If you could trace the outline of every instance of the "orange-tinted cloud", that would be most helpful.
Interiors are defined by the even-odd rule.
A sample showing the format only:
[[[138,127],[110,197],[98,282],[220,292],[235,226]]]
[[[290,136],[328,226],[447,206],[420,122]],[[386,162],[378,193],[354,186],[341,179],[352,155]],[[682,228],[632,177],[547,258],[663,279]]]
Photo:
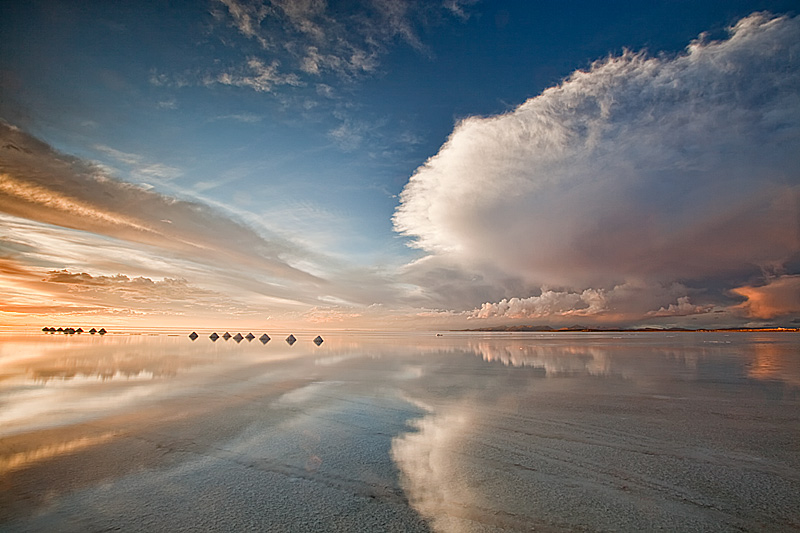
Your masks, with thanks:
[[[130,242],[158,247],[168,253],[206,260],[221,260],[259,270],[263,275],[294,282],[307,283],[321,282],[317,278],[290,265],[285,258],[303,259],[307,254],[302,248],[275,236],[265,236],[205,205],[181,200],[116,179],[94,164],[57,152],[48,145],[16,128],[0,121],[0,211],[22,218],[89,232]]]
[[[158,316],[190,314],[196,315],[227,314],[236,306],[230,297],[195,286],[183,279],[165,278],[161,280],[139,276],[131,277],[121,274],[110,276],[98,276],[83,272],[71,272],[67,270],[44,270],[11,258],[0,258],[0,294],[4,295],[0,302],[0,324],[8,325],[29,319],[37,321],[58,317],[91,317],[103,315],[110,317]]]
[[[217,314],[228,317],[294,315],[323,302],[337,301],[358,307],[391,298],[395,291],[391,281],[374,269],[357,268],[309,249],[303,245],[249,225],[210,206],[160,194],[153,190],[121,181],[93,163],[64,154],[19,129],[0,121],[0,268],[5,276],[0,281],[3,309],[0,323],[25,314],[41,316],[51,313],[107,312],[111,316],[134,313]]]
[[[800,315],[800,275],[786,275],[771,280],[764,286],[746,286],[735,288],[730,292],[746,298],[745,302],[736,307],[738,311],[749,317],[759,319],[771,319],[796,314]]]

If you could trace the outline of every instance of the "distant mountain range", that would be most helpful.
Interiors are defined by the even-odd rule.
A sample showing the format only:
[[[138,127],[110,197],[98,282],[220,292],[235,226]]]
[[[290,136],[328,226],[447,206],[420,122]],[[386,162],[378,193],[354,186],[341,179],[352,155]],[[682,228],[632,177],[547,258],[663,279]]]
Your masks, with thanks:
[[[460,331],[510,332],[721,332],[742,331],[765,332],[800,332],[800,328],[780,327],[760,327],[704,328],[699,328],[695,329],[674,327],[668,328],[642,327],[644,328],[602,328],[588,327],[581,325],[574,325],[566,327],[554,328],[547,325],[508,325],[506,326],[496,326],[470,329],[456,330]]]

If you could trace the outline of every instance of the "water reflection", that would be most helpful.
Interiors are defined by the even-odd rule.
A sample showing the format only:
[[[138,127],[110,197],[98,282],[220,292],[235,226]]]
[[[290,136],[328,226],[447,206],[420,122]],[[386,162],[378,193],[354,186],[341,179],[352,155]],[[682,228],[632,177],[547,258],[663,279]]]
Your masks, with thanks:
[[[23,468],[32,464],[64,455],[77,452],[77,451],[109,442],[116,435],[110,431],[101,435],[95,436],[88,436],[82,437],[69,441],[46,445],[30,450],[20,452],[16,452],[6,456],[0,457],[0,473],[4,473]]]
[[[279,348],[266,351],[245,346],[208,344],[202,347],[183,337],[167,336],[119,335],[101,337],[79,336],[5,335],[0,346],[0,438],[32,430],[68,425],[142,407],[155,402],[196,394],[205,387],[213,391],[215,376],[239,372],[259,362],[280,360],[298,355]],[[257,373],[246,378],[255,379]]]
[[[52,380],[70,380],[76,378],[96,378],[100,380],[156,378],[174,376],[181,369],[189,368],[198,362],[194,359],[175,357],[182,351],[176,344],[174,352],[162,343],[153,342],[151,337],[138,336],[103,338],[82,337],[78,338],[50,337],[43,339],[26,336],[16,336],[5,338],[0,346],[0,373],[4,380],[17,382],[21,380],[44,384]]]
[[[476,480],[465,483],[465,472],[462,464],[463,458],[459,456],[466,430],[475,420],[468,409],[446,411],[439,414],[431,414],[413,422],[411,431],[394,439],[391,450],[392,458],[401,469],[401,479],[411,505],[423,516],[429,519],[436,530],[445,531],[469,530],[469,512],[483,506],[477,491],[471,490],[470,485],[480,482]]]
[[[770,338],[760,339],[748,346],[749,350],[748,377],[759,380],[784,381],[800,387],[800,370],[798,370],[798,359],[800,352],[796,347],[784,342]]]
[[[608,336],[462,339],[464,350],[491,365],[502,364],[507,371],[481,372],[477,383],[469,372],[428,372],[406,391],[408,401],[425,408],[427,415],[412,422],[409,431],[394,438],[391,452],[410,502],[439,531],[461,532],[484,528],[527,530],[534,524],[544,529],[642,530],[657,527],[689,528],[744,527],[736,516],[746,507],[752,523],[771,523],[779,528],[792,524],[798,498],[788,492],[800,486],[791,435],[800,425],[798,413],[800,354],[798,339],[790,336],[737,336],[689,334],[670,338],[649,334],[610,340]],[[718,515],[702,511],[709,504],[720,511]],[[675,517],[698,513],[695,521]]]
[[[662,376],[686,378],[697,377],[704,363],[716,362],[724,367],[729,375],[744,375],[753,379],[777,380],[800,385],[800,343],[797,339],[755,335],[745,338],[742,333],[723,334],[705,333],[690,333],[666,335],[645,333],[629,335],[623,338],[610,339],[606,336],[587,336],[583,338],[560,339],[557,334],[545,338],[468,340],[465,347],[487,362],[499,362],[508,366],[544,369],[547,376],[554,377],[573,374],[637,376],[659,372]]]
[[[796,428],[800,426],[800,339],[792,334],[477,334],[327,334],[320,347],[311,342],[315,334],[298,334],[294,347],[285,342],[210,342],[181,337],[109,336],[104,337],[6,336],[0,346],[0,471],[32,486],[37,465],[49,495],[46,504],[55,521],[121,502],[141,502],[118,516],[156,520],[147,509],[156,497],[166,510],[193,509],[186,526],[202,529],[204,508],[191,501],[221,501],[233,521],[259,513],[256,529],[275,529],[314,508],[318,527],[363,511],[357,520],[392,516],[405,522],[381,523],[386,529],[457,531],[484,529],[753,529],[758,524],[791,525],[790,514],[800,507],[800,469],[796,460]],[[48,530],[38,517],[18,530]],[[82,515],[75,523],[111,528]],[[15,505],[39,505],[20,494]],[[289,497],[301,490],[316,498]],[[130,457],[124,465],[107,457]],[[170,524],[145,522],[159,530]]]

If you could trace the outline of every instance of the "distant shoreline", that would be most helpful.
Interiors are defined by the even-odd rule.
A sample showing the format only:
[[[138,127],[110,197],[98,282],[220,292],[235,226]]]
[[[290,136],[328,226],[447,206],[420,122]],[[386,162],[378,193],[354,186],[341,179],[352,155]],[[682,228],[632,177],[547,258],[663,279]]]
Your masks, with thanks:
[[[600,328],[578,327],[554,328],[547,326],[497,326],[483,328],[450,330],[454,332],[536,332],[547,333],[549,332],[558,333],[590,332],[594,333],[655,332],[800,332],[800,328],[775,327],[755,328],[699,328],[695,329],[685,328],[655,328],[651,327],[643,328]]]

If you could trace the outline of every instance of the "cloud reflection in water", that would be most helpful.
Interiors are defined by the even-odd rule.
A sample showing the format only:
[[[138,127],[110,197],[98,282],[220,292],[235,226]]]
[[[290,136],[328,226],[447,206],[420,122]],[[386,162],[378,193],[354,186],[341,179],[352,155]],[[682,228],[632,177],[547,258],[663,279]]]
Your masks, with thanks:
[[[797,502],[796,447],[789,437],[797,423],[798,339],[789,334],[493,334],[452,332],[443,336],[402,334],[328,335],[320,348],[303,338],[293,349],[284,343],[193,343],[185,338],[108,338],[101,342],[57,337],[0,345],[0,398],[0,427],[7,452],[0,457],[19,479],[38,469],[50,484],[54,465],[90,464],[98,470],[85,478],[90,490],[75,497],[85,506],[117,504],[126,509],[134,493],[144,502],[158,494],[175,511],[202,497],[224,502],[235,518],[250,516],[274,524],[315,511],[324,521],[347,515],[354,525],[389,508],[440,532],[482,529],[650,529],[657,527],[749,529],[755,523],[783,524]],[[96,459],[128,449],[138,451],[131,465],[98,467]],[[71,379],[34,380],[44,369],[76,372]],[[316,501],[288,497],[301,487],[324,496]],[[63,499],[81,485],[69,476],[61,479]],[[66,499],[50,516],[86,508]],[[136,512],[148,514],[146,506],[121,514],[136,523]],[[179,495],[159,492],[165,486],[181,487]],[[211,509],[187,517],[217,517]],[[245,494],[257,496],[258,506],[251,506]],[[144,379],[123,379],[137,370]],[[138,471],[134,486],[126,473]],[[172,367],[174,375],[154,373]],[[283,515],[264,513],[267,506]]]
[[[474,374],[468,361],[421,375],[416,387],[406,391],[410,401],[425,408],[427,415],[410,423],[409,431],[394,438],[391,452],[411,505],[439,531],[459,532],[484,527],[526,529],[533,524],[557,528],[579,524],[600,528],[637,529],[692,515],[709,500],[723,512],[725,524],[734,524],[739,500],[760,501],[767,505],[771,496],[754,488],[783,467],[773,454],[785,453],[760,426],[765,416],[782,417],[781,402],[796,398],[800,381],[797,341],[793,337],[726,334],[665,334],[626,334],[615,340],[609,335],[477,336],[461,338],[463,351],[494,367]],[[741,479],[750,479],[752,489],[740,488]],[[784,482],[778,477],[769,481],[777,486]]]

